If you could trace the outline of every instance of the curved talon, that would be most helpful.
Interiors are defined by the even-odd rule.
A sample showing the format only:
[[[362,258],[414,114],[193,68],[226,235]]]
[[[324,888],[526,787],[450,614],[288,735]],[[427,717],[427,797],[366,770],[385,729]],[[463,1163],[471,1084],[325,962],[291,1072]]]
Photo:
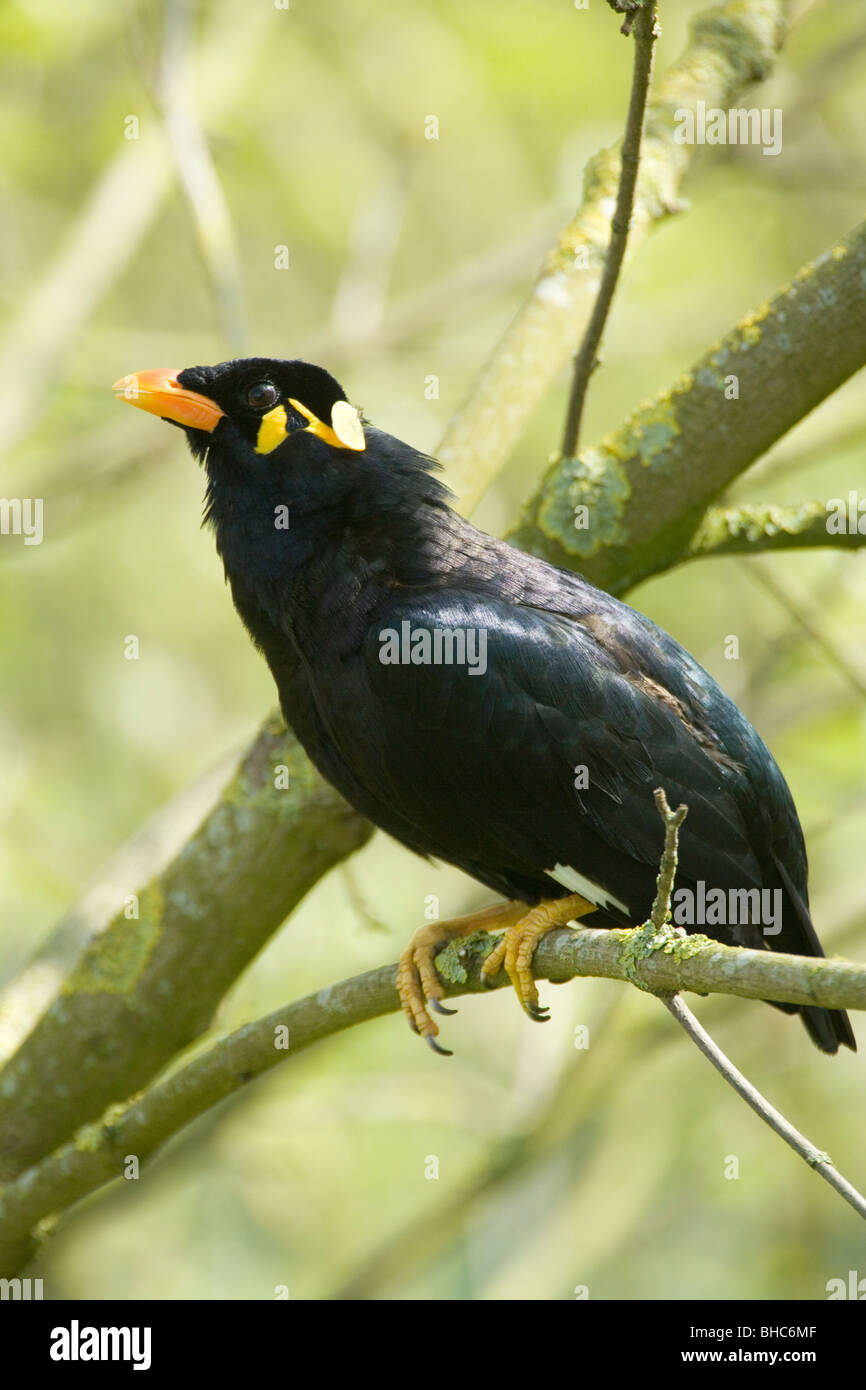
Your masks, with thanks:
[[[446,1057],[453,1056],[453,1052],[445,1048],[438,1043],[433,1034],[425,1036],[425,1040],[429,1047],[438,1055]]]
[[[550,1021],[550,1014],[548,1006],[540,1006],[529,1003],[525,1006],[525,1011],[534,1021],[542,1023]]]
[[[430,1006],[440,1015],[452,1016],[457,1014],[458,1010],[454,1008],[444,1007],[439,1000],[431,996],[427,1001]]]
[[[540,1005],[536,983],[532,971],[532,962],[535,951],[543,936],[554,927],[564,924],[593,910],[592,905],[578,895],[570,895],[565,898],[543,902],[529,909],[507,928],[501,940],[487,958],[482,967],[482,980],[487,984],[496,972],[503,966],[528,1017],[540,1023],[549,1021],[549,1008]]]

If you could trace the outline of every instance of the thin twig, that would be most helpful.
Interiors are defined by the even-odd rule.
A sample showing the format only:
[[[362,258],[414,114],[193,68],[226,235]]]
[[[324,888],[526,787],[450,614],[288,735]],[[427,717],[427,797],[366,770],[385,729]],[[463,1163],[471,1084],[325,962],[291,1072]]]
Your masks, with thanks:
[[[702,1026],[677,993],[659,995],[660,999],[696,1045],[733,1089],[758,1114],[760,1118],[833,1187],[862,1217],[866,1218],[866,1199],[836,1170],[827,1154],[820,1150],[801,1134],[747,1079],[735,1066]],[[665,827],[665,846],[660,865],[657,894],[650,918],[656,930],[661,930],[667,921],[677,864],[678,831],[688,809],[682,804],[676,812],[671,812],[664,791],[658,788],[654,793],[655,803]]]
[[[583,406],[590,377],[597,363],[597,351],[608,315],[625,253],[633,207],[656,33],[656,0],[648,0],[636,17],[630,15],[622,32],[628,32],[634,21],[635,49],[631,91],[621,158],[621,168],[615,208],[601,282],[590,320],[576,358],[562,446],[563,458],[573,457],[576,452]]]
[[[759,1116],[776,1133],[843,1197],[862,1217],[866,1218],[866,1199],[836,1170],[827,1154],[818,1149],[795,1128],[738,1070],[703,1028],[679,995],[661,996],[662,1001],[696,1045],[731,1086]]]
[[[650,917],[653,926],[659,931],[665,926],[670,910],[670,904],[677,867],[678,835],[679,829],[686,817],[689,808],[682,803],[675,812],[671,811],[663,789],[659,788],[654,791],[654,800],[665,827],[665,842],[657,879],[657,890]]]

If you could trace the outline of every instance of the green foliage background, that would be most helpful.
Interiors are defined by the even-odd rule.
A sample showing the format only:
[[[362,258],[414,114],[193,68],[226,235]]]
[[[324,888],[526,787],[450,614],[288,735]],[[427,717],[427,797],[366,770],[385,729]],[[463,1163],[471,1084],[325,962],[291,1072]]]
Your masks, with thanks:
[[[602,0],[579,13],[568,0],[385,0],[197,5],[192,34],[208,142],[232,217],[246,330],[232,342],[187,201],[173,178],[122,247],[106,293],[89,293],[87,277],[63,289],[66,309],[83,297],[80,326],[66,342],[33,298],[65,251],[100,180],[160,137],[161,4],[83,0],[69,13],[47,0],[17,0],[0,13],[1,301],[8,328],[2,383],[13,403],[31,393],[21,429],[3,415],[3,494],[45,498],[45,543],[0,536],[0,885],[4,905],[0,968],[9,978],[121,843],[169,798],[245,741],[274,702],[270,679],[233,613],[209,535],[198,529],[202,484],[178,434],[114,403],[109,384],[129,370],[215,361],[239,351],[312,358],[330,367],[377,424],[431,451],[578,198],[585,159],[621,134],[631,54]],[[584,1284],[593,1298],[824,1298],[826,1282],[864,1264],[859,1221],[724,1088],[654,1000],[611,982],[541,987],[554,1012],[546,1029],[529,1025],[509,995],[466,1000],[447,1031],[456,1058],[440,1063],[394,1017],[353,1030],[276,1071],[185,1132],[143,1175],[80,1207],[37,1264],[49,1297],[210,1298],[332,1297],[342,1289],[396,1298],[570,1298]],[[866,20],[856,0],[805,7],[773,77],[745,103],[784,109],[784,153],[768,159],[756,148],[704,150],[687,185],[690,210],[663,223],[623,280],[591,392],[583,438],[596,438],[861,217],[866,183]],[[754,560],[707,561],[652,581],[629,598],[684,643],[738,701],[775,752],[797,798],[810,850],[814,917],[828,949],[863,957],[866,575],[864,556],[823,551],[761,560],[786,595],[811,594],[819,616],[810,633],[760,581]],[[350,866],[323,881],[227,998],[215,1026],[227,1029],[321,985],[395,958],[435,894],[443,917],[485,902],[483,891],[452,870],[425,864],[380,836]],[[863,1056],[820,1057],[796,1024],[761,1006],[717,998],[697,1002],[700,1016],[750,1077],[862,1188],[864,1184]],[[741,482],[737,497],[782,502],[866,493],[861,377],[839,392]],[[490,530],[503,530],[559,441],[567,381],[562,377],[477,515]],[[662,0],[659,69],[681,52],[694,4]],[[26,311],[40,366],[16,349],[15,323]],[[124,636],[139,636],[140,660],[124,660]],[[289,246],[290,269],[274,269],[278,245]],[[739,660],[723,657],[728,635],[739,637]],[[439,117],[439,140],[424,138],[428,115]],[[579,1024],[589,1025],[589,1048],[574,1048]],[[134,114],[140,141],[124,139]]]

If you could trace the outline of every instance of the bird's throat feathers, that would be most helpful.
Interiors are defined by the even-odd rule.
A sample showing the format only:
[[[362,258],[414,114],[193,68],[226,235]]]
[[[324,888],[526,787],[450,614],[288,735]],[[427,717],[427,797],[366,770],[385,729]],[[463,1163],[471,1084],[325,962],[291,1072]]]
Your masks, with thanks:
[[[240,587],[276,621],[295,602],[304,603],[312,585],[318,590],[325,575],[337,589],[340,571],[389,573],[400,583],[416,583],[422,571],[427,571],[438,541],[458,519],[448,506],[450,492],[434,474],[435,461],[380,431],[368,428],[365,452],[339,456],[318,440],[305,439],[303,451],[281,450],[273,468],[258,466],[254,481],[233,453],[212,440],[204,458],[207,475],[204,521],[212,527],[227,576],[237,599]]]

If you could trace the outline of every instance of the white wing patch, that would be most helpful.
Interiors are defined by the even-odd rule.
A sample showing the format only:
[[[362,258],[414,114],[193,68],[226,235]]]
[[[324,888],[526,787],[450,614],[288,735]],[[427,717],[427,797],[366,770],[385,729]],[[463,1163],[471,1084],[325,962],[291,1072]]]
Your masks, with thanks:
[[[628,907],[600,886],[589,879],[570,866],[557,863],[552,869],[544,871],[547,875],[572,892],[579,894],[598,907],[613,907],[628,915]]]

